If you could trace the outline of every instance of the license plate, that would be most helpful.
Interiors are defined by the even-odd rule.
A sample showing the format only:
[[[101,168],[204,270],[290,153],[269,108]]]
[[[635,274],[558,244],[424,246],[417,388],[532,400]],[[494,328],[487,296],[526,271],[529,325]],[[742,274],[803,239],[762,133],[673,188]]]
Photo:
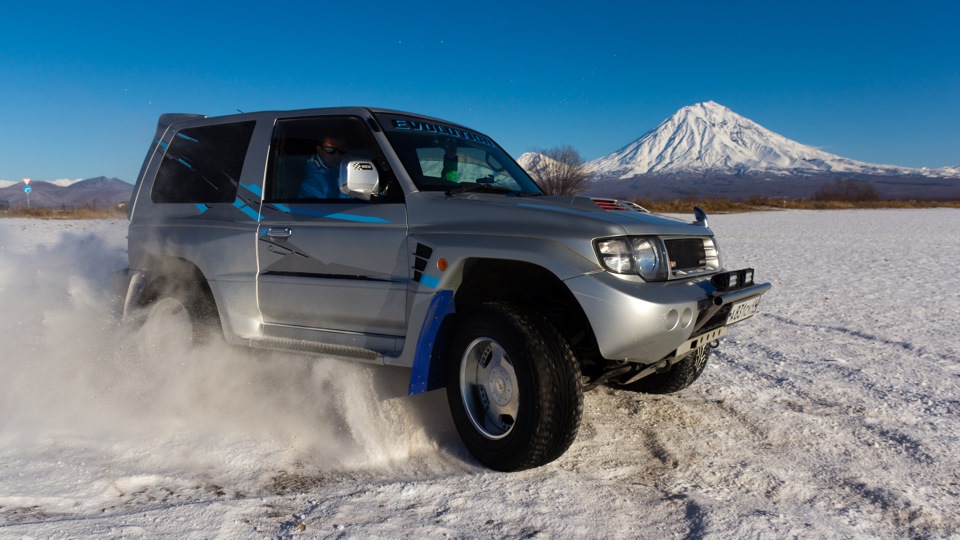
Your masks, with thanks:
[[[744,320],[756,314],[760,296],[756,296],[732,305],[726,323],[728,325]]]

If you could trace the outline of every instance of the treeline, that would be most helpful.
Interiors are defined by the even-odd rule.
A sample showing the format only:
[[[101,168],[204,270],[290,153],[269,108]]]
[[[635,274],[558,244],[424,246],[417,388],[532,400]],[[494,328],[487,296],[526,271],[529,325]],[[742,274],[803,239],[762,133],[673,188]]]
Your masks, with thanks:
[[[19,205],[14,208],[0,209],[0,217],[50,219],[117,219],[126,218],[126,204],[105,206],[97,204],[89,204],[76,207],[42,208],[28,208],[24,205]]]
[[[709,213],[722,213],[743,212],[777,208],[816,210],[869,208],[932,208],[941,207],[960,208],[960,201],[882,199],[875,187],[871,184],[842,179],[824,185],[816,191],[807,199],[789,199],[781,197],[765,197],[757,196],[741,200],[714,198],[699,199],[692,197],[668,200],[640,199],[633,201],[652,212],[663,213],[687,213],[695,204]]]
[[[960,201],[918,200],[881,200],[861,201],[839,200],[789,199],[777,198],[755,197],[742,200],[736,200],[717,198],[700,199],[691,197],[666,200],[637,199],[634,202],[654,213],[690,213],[694,206],[699,206],[708,213],[731,213],[778,209],[827,210],[859,209],[912,208],[960,208]]]

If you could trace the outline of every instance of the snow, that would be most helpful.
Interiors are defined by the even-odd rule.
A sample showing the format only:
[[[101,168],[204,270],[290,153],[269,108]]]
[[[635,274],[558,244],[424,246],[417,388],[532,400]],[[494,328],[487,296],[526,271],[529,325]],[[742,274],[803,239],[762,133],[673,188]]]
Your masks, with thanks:
[[[960,164],[957,165],[931,169],[924,167],[920,169],[925,176],[935,177],[956,178],[960,178]]]
[[[51,183],[63,187],[68,187],[79,182],[83,181],[83,179],[58,179],[51,181]]]
[[[955,209],[815,212],[793,211],[711,216],[728,268],[756,267],[758,278],[774,283],[757,316],[733,327],[699,382],[675,396],[645,396],[602,388],[586,394],[584,422],[572,448],[556,462],[535,470],[505,475],[482,469],[470,458],[455,434],[442,391],[406,398],[407,371],[212,345],[192,350],[179,344],[177,323],[156,314],[141,328],[117,326],[107,308],[112,271],[124,265],[125,221],[65,221],[0,220],[0,323],[4,343],[0,364],[0,538],[198,538],[401,537],[682,538],[686,537],[927,538],[960,537],[960,351],[955,332],[960,323],[960,214]]]

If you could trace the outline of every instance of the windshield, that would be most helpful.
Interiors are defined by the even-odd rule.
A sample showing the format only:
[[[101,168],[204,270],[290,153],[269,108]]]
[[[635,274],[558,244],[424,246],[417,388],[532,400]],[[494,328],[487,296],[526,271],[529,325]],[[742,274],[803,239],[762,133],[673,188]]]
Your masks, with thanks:
[[[484,135],[435,121],[403,115],[381,114],[378,117],[388,139],[418,189],[424,191],[472,191],[477,190],[521,194],[540,194],[541,191],[525,172],[495,143]]]

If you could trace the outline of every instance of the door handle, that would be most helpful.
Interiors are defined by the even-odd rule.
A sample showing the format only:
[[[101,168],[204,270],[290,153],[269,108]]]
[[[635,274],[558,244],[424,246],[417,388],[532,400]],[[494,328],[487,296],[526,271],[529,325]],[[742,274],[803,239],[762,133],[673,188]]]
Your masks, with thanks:
[[[283,227],[281,228],[268,228],[266,233],[268,237],[284,239],[289,238],[292,234],[292,230],[289,228]]]

